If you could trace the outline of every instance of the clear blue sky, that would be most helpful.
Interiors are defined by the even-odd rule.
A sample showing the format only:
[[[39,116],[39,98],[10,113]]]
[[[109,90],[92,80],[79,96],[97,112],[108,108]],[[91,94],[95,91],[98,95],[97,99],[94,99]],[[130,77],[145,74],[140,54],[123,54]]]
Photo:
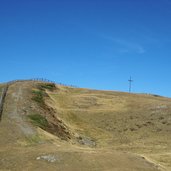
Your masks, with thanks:
[[[38,77],[42,77],[59,82],[76,85],[80,87],[85,87],[97,89],[128,91],[128,80],[131,74],[134,80],[133,87],[133,92],[152,93],[171,97],[171,0],[69,0],[0,0],[0,57],[1,61],[0,76],[0,82],[3,82],[15,79],[24,79]]]

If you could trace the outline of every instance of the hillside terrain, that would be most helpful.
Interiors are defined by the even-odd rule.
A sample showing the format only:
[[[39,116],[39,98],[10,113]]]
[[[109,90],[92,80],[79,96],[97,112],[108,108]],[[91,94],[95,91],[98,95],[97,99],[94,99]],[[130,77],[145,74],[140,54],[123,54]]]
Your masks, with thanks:
[[[76,88],[35,81],[19,81],[10,84],[5,98],[0,125],[0,170],[29,170],[80,171],[157,171],[161,170],[166,171],[171,171],[171,99],[154,95],[138,94],[133,94],[111,91],[100,91],[81,88]],[[0,85],[0,96],[2,89],[6,85]]]

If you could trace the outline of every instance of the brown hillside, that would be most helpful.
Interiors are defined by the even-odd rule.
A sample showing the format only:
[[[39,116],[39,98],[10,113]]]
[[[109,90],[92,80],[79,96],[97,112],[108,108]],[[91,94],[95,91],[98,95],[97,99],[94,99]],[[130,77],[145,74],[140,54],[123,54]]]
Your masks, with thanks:
[[[150,95],[131,94],[118,92],[106,91],[100,91],[74,88],[39,82],[25,81],[27,82],[17,82],[10,85],[5,100],[4,110],[0,124],[0,170],[44,170],[87,171],[91,170],[96,171],[144,171],[171,170],[171,113],[171,99],[162,97],[157,97]]]

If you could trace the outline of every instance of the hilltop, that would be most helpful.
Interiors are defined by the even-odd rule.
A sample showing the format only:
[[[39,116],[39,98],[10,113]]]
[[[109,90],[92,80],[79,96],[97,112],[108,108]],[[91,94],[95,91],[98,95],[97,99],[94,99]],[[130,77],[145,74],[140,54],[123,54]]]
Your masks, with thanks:
[[[171,99],[159,96],[140,94],[134,94],[111,91],[100,91],[82,88],[77,88],[36,81],[18,81],[9,84],[3,107],[3,111],[0,124],[0,170],[44,170],[87,171],[91,170],[96,171],[144,171],[171,170],[171,113]],[[0,93],[6,85],[3,83],[0,87]]]

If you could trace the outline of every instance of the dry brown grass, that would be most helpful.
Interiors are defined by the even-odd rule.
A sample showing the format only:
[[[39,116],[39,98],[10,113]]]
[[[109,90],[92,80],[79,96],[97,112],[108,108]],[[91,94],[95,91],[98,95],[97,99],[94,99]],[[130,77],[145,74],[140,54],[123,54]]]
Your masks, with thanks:
[[[76,133],[90,137],[96,141],[98,147],[107,147],[133,152],[144,155],[154,160],[162,165],[171,167],[170,162],[171,164],[170,152],[168,155],[168,151],[171,151],[171,103],[171,99],[162,97],[158,97],[151,95],[135,94],[107,91],[99,91],[84,89],[78,89],[66,87],[61,87],[59,86],[57,91],[49,94],[57,111],[59,117],[73,129]],[[165,156],[163,160],[161,160],[161,156]]]
[[[46,108],[40,107],[36,102],[32,100],[32,90],[35,90],[36,82],[22,82],[13,84],[9,89],[6,100],[5,108],[0,126],[0,170],[28,170],[81,171],[143,171],[156,171],[160,168],[166,168],[168,171],[171,170],[171,157],[170,153],[171,149],[171,135],[169,134],[171,130],[171,99],[160,97],[156,97],[148,95],[132,94],[108,91],[99,91],[84,89],[79,89],[61,86],[57,86],[56,91],[53,87],[53,91],[46,89],[46,95],[45,99]],[[49,108],[53,108],[56,112],[55,116],[58,120],[63,122],[76,139],[64,141],[60,138],[32,125],[29,121],[27,115],[34,113],[35,111],[40,114],[44,114],[48,122],[53,122],[48,113]],[[42,155],[49,155],[53,155],[58,159],[53,164],[43,160],[36,160],[36,158]],[[92,141],[96,143],[96,146],[91,147],[79,144],[77,140],[83,141],[85,137],[86,142]]]

